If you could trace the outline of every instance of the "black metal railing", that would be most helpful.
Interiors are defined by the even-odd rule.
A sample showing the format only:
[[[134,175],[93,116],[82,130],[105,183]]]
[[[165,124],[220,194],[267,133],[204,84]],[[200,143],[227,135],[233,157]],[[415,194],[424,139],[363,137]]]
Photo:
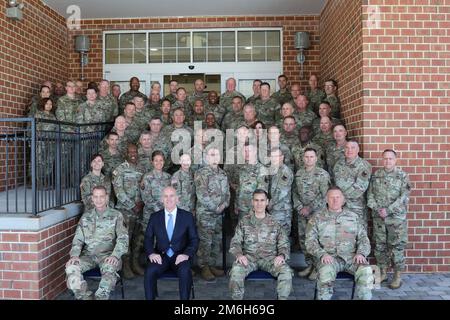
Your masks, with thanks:
[[[71,202],[80,200],[80,192],[79,187],[81,179],[90,170],[90,158],[99,151],[101,141],[105,135],[112,127],[112,123],[77,124],[43,119],[25,118],[0,118],[0,214],[9,213],[21,213],[36,214],[43,211],[58,207]]]

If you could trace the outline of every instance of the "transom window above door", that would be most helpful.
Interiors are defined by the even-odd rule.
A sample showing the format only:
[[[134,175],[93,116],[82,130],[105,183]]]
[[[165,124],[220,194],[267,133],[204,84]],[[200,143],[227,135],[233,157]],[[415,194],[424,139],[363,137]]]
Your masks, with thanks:
[[[265,29],[256,29],[215,29],[211,30],[201,29],[194,30],[146,31],[132,32],[128,31],[112,32],[104,32],[104,58],[105,64],[144,64],[185,63],[250,62],[281,61],[282,53],[281,28]]]

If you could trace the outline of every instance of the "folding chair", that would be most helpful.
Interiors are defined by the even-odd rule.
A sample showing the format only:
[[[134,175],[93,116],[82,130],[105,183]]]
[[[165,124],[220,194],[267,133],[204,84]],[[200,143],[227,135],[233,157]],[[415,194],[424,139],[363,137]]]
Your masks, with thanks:
[[[343,272],[339,272],[336,277],[336,281],[347,280],[353,281],[352,282],[352,289],[351,298],[353,301],[355,291],[356,283],[354,275],[350,274],[350,273],[342,271]],[[314,294],[314,299],[315,301],[317,297],[318,285],[318,281],[316,281],[315,289]]]
[[[252,281],[277,281],[277,278],[273,276],[268,272],[261,270],[254,270],[256,271],[252,271],[245,279],[245,280]],[[278,295],[277,298],[278,300]]]
[[[178,280],[179,279],[175,271],[168,269],[170,270],[165,271],[163,274],[158,277],[158,280]],[[194,282],[192,282],[191,291],[191,295],[192,299],[195,299],[195,295]],[[156,284],[155,293],[156,293],[155,296],[158,297],[158,291],[157,286]]]
[[[100,281],[101,279],[101,275],[100,268],[98,267],[91,269],[83,273],[83,277],[86,279],[91,279],[96,281]],[[122,270],[119,270],[118,272],[119,276],[116,286],[119,285],[120,287],[122,299],[125,299],[124,288],[123,281]]]

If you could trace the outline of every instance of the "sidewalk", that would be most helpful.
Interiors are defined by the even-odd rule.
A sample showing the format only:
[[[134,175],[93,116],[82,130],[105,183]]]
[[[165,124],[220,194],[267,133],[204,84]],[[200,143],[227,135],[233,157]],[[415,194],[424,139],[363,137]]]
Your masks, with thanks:
[[[450,274],[440,274],[406,274],[402,277],[403,285],[398,290],[392,290],[388,288],[386,282],[383,283],[381,288],[373,291],[373,300],[450,300]],[[196,299],[205,300],[230,300],[228,288],[228,277],[217,278],[214,282],[206,282],[197,275],[194,277],[195,293]],[[276,299],[276,281],[268,280],[266,281],[247,281],[245,299],[264,300],[271,300]],[[293,291],[289,299],[296,300],[312,300],[314,295],[314,288],[315,282],[295,276],[293,279]],[[143,277],[138,277],[132,280],[124,280],[125,292],[125,296],[126,300],[139,300],[144,299],[144,292]],[[178,281],[163,280],[158,282],[158,291],[161,300],[175,300],[179,299],[178,292]],[[333,300],[345,300],[350,299],[351,293],[351,285],[350,281],[336,281],[335,292]],[[74,300],[73,295],[67,290],[56,299],[59,300]],[[121,300],[120,294],[117,289],[112,295],[111,300]],[[91,280],[88,285],[94,290],[99,283]],[[393,274],[389,274],[390,280]]]

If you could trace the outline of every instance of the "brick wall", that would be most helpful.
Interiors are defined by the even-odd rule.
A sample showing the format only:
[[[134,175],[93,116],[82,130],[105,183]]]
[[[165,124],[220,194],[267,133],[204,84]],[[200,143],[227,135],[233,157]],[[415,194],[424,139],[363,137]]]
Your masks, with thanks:
[[[386,148],[393,148],[400,151],[400,166],[409,173],[413,187],[408,216],[409,248],[407,252],[408,271],[421,272],[450,271],[450,160],[450,97],[450,0],[369,0],[363,8],[363,92],[364,116],[363,123],[365,151],[364,156],[377,168],[381,166],[380,153]]]
[[[448,0],[371,0],[367,1],[353,0],[334,0],[328,2],[321,15],[320,29],[321,45],[321,78],[334,77],[340,84],[339,92],[344,110],[343,114],[350,128],[350,134],[357,137],[362,144],[363,156],[377,169],[382,166],[381,153],[385,148],[393,148],[400,152],[398,165],[410,174],[413,188],[408,215],[408,229],[407,270],[411,272],[450,271],[450,168],[449,164],[450,122],[450,85],[450,57],[448,53],[450,49],[449,24],[450,13]]]
[[[81,30],[70,31],[69,44],[70,48],[74,48],[74,35],[90,35],[91,49],[89,53],[90,64],[85,69],[85,76],[88,81],[99,81],[103,76],[103,69],[102,52],[103,48],[102,37],[102,32],[108,30],[141,30],[164,29],[207,28],[271,27],[283,27],[284,43],[284,73],[293,81],[300,81],[300,69],[296,59],[298,53],[294,46],[295,32],[302,31],[310,32],[311,48],[306,51],[306,59],[304,73],[304,79],[308,79],[310,74],[320,72],[319,53],[319,16],[258,16],[249,17],[240,16],[236,17],[201,17],[125,19],[83,20],[81,26]],[[79,54],[70,49],[70,78],[79,79],[81,71],[79,61]],[[302,85],[307,86],[307,80],[303,80]]]
[[[37,93],[40,85],[44,80],[59,81],[67,79],[67,58],[68,54],[67,45],[67,30],[64,18],[45,5],[39,0],[26,0],[23,12],[23,20],[17,21],[5,17],[5,12],[7,5],[7,1],[1,1],[0,8],[0,46],[1,50],[0,65],[0,117],[19,116],[24,115],[25,106],[33,95]]]
[[[69,258],[68,253],[69,253],[78,218],[73,218],[37,232],[15,231],[0,231],[0,299],[39,299],[52,300],[66,289],[64,266]]]

